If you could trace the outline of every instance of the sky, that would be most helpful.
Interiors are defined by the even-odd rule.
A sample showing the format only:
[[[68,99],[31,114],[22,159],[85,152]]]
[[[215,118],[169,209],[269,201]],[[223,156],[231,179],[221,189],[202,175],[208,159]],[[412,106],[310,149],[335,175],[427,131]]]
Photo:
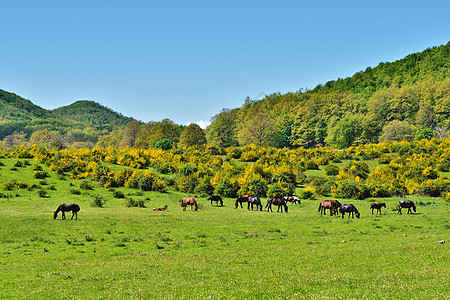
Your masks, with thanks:
[[[304,88],[313,88],[328,81],[347,77],[383,62],[391,62],[430,47],[446,44],[450,41],[450,1],[379,0],[375,1],[282,1],[247,0],[201,1],[79,0],[75,1],[25,0],[0,0],[0,89],[14,93],[45,109],[52,109],[68,105],[78,100],[92,100],[126,116],[145,122],[161,120],[167,118],[179,124],[197,123],[203,127],[224,108],[241,107],[246,97],[256,100],[272,93],[294,92]]]

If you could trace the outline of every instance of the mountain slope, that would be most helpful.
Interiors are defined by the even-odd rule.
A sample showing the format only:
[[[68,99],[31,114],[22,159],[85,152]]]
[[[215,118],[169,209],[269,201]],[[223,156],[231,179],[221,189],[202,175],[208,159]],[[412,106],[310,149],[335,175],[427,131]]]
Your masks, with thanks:
[[[4,123],[30,121],[35,119],[44,118],[48,118],[52,116],[52,113],[32,103],[32,102],[17,95],[0,89],[0,124]]]
[[[74,103],[70,105],[58,108],[51,111],[54,114],[64,118],[73,120],[93,125],[97,125],[101,126],[106,125],[125,125],[134,119],[132,118],[123,116],[123,115],[112,110],[100,104],[93,101],[81,100]]]
[[[429,48],[420,53],[414,53],[394,62],[388,63],[380,63],[377,67],[369,68],[344,79],[339,78],[320,85],[311,90],[301,90],[287,94],[274,93],[259,101],[246,100],[242,107],[230,110],[225,109],[220,113],[213,117],[213,121],[208,130],[208,139],[212,144],[225,147],[252,143],[260,145],[284,147],[309,147],[326,144],[342,148],[355,144],[377,142],[383,140],[409,138],[431,138],[436,127],[450,128],[450,43],[441,46]],[[398,132],[396,136],[388,135],[393,132]]]

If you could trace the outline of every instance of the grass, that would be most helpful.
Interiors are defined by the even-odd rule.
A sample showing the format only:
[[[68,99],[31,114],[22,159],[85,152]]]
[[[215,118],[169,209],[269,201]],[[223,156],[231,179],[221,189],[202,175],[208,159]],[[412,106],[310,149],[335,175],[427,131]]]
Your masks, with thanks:
[[[179,201],[182,195],[175,192],[166,193],[144,192],[136,195],[136,190],[119,188],[126,196],[135,199],[146,199],[146,208],[126,207],[126,199],[115,198],[112,192],[95,185],[93,189],[76,194],[69,192],[82,181],[59,180],[54,172],[49,172],[48,185],[56,188],[48,190],[49,198],[40,198],[34,190],[1,191],[10,198],[0,198],[0,284],[0,299],[30,298],[35,299],[61,298],[78,299],[127,299],[131,298],[188,299],[208,298],[215,299],[278,299],[283,298],[306,299],[445,299],[450,293],[450,266],[448,246],[450,224],[449,203],[440,198],[411,197],[416,202],[431,203],[417,207],[417,213],[400,215],[392,210],[399,198],[376,199],[387,204],[381,216],[371,215],[369,200],[350,200],[342,199],[341,203],[354,203],[361,213],[361,219],[321,216],[317,211],[320,200],[303,200],[300,206],[290,205],[288,213],[271,213],[234,208],[234,199],[224,199],[224,207],[211,206],[205,198],[199,198],[199,212],[182,211]],[[24,174],[32,172],[32,165],[13,171],[8,170],[14,160],[4,159],[5,166],[1,167],[0,183],[10,180],[14,174],[27,183],[38,183],[39,179]],[[60,203],[77,202],[81,207],[77,220],[70,220],[71,213],[66,214],[68,220],[53,220],[53,212]],[[95,194],[108,200],[103,208],[90,206]],[[162,212],[152,211],[156,207],[162,207],[167,204],[169,210]],[[439,240],[446,240],[446,244],[438,244]]]

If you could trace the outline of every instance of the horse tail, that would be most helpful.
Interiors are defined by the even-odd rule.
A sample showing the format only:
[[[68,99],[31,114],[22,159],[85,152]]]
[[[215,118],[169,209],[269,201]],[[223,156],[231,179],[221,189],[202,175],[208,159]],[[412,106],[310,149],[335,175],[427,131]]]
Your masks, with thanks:
[[[197,208],[197,203],[194,199],[194,210],[197,211],[198,211]]]
[[[320,212],[322,207],[322,203],[319,204],[318,212]]]

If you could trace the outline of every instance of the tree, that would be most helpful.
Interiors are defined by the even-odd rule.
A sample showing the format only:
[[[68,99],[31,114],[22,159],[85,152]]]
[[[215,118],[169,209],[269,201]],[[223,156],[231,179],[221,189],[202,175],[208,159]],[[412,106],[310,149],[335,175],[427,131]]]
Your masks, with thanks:
[[[134,120],[130,122],[129,122],[125,128],[124,130],[124,134],[121,142],[121,146],[124,147],[135,147],[136,141],[137,138],[140,131],[140,125],[138,121]]]
[[[199,146],[203,145],[207,143],[204,130],[198,125],[198,124],[192,123],[187,127],[185,128],[181,134],[179,143],[178,144],[180,147]]]
[[[395,141],[400,141],[404,140],[411,141],[413,138],[415,130],[414,126],[409,124],[407,121],[402,121],[394,120],[389,123],[383,128],[383,133],[380,138],[380,142]]]
[[[50,131],[46,129],[42,130],[35,131],[30,138],[30,142],[31,144],[44,145],[50,146],[58,149],[62,149],[63,147],[63,143],[61,135],[58,131]]]
[[[352,145],[354,141],[358,139],[361,133],[361,123],[360,119],[353,116],[345,117],[338,122],[335,127],[331,129],[331,142],[337,147],[342,149],[348,147]]]
[[[239,138],[240,144],[255,144],[259,146],[268,146],[272,144],[275,136],[275,121],[269,116],[269,112],[265,111],[259,110],[251,118],[248,122],[246,122],[239,134]]]
[[[169,150],[173,148],[173,142],[171,140],[167,139],[163,139],[156,142],[154,147],[157,149],[165,150]]]
[[[237,146],[238,143],[236,137],[236,129],[233,111],[229,109],[223,109],[220,113],[216,115],[211,119],[212,123],[209,128],[208,132],[207,137],[208,142],[214,146],[217,146],[223,148]]]

